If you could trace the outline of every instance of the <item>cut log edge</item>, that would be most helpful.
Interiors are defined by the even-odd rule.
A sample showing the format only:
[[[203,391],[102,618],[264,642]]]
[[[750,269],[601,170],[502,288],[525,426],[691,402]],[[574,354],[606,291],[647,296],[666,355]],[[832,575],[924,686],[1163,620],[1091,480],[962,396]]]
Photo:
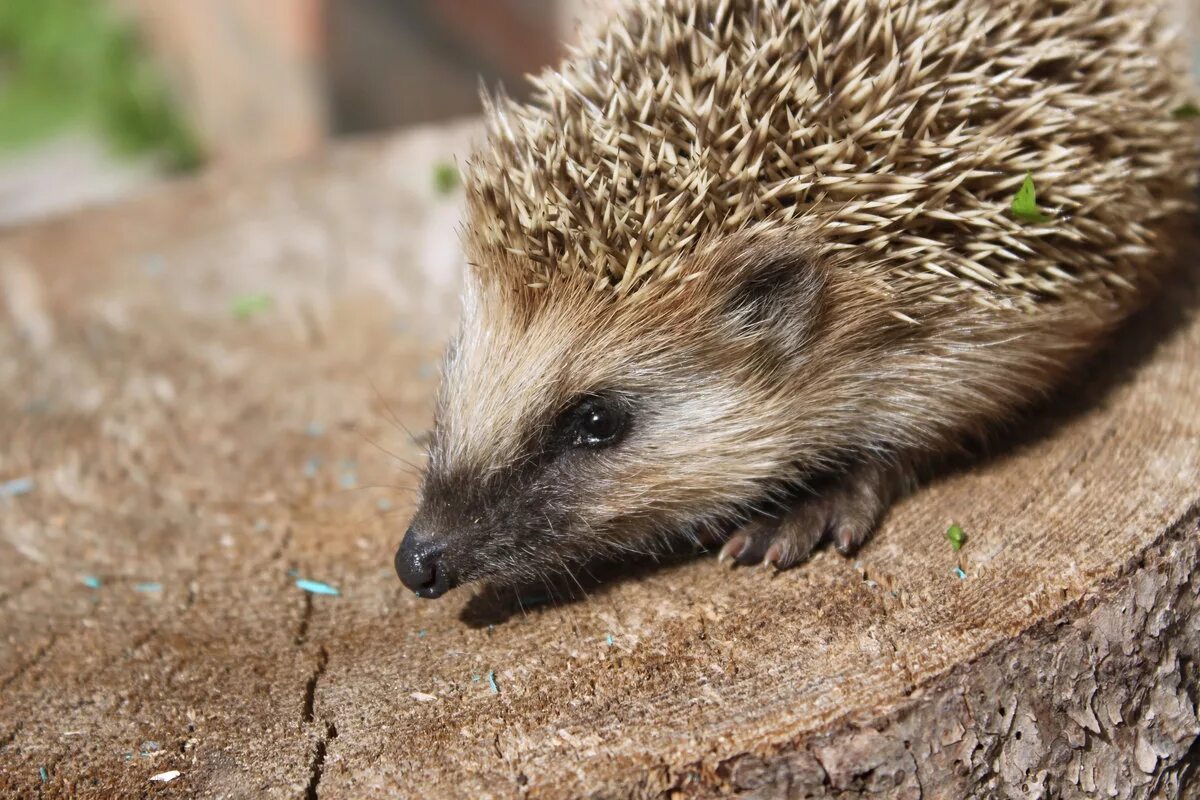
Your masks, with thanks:
[[[704,796],[732,790],[751,797],[800,797],[925,798],[1083,796],[1126,798],[1178,797],[1200,778],[1200,726],[1195,691],[1200,678],[1200,583],[1193,578],[1200,556],[1200,500],[1159,537],[1091,591],[1008,640],[920,684],[897,705],[868,716],[846,717],[824,732],[726,757],[715,764],[664,765],[661,773],[673,777],[663,795]]]

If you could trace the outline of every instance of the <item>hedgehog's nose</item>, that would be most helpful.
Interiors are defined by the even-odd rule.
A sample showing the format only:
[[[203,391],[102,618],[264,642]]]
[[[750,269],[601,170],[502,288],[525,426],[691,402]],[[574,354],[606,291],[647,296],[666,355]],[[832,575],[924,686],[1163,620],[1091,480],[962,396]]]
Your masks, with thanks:
[[[400,580],[420,597],[427,598],[436,598],[455,586],[457,582],[445,556],[446,545],[444,541],[420,533],[414,527],[410,527],[407,532],[395,557],[395,567]]]

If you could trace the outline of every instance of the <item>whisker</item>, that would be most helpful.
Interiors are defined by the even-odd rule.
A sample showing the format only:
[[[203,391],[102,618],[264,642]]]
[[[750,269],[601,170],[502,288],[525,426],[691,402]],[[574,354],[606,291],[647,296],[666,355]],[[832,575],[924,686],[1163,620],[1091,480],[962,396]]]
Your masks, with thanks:
[[[359,434],[362,439],[376,448],[381,452],[395,460],[407,466],[418,473],[422,470],[420,467],[388,450],[365,434],[360,432]]]
[[[356,492],[367,490],[389,490],[413,492],[419,491],[416,487],[408,486],[400,486],[385,484],[370,484],[366,485],[359,485],[347,487],[343,486],[336,489],[334,493],[337,494]]]
[[[421,446],[421,442],[399,418],[389,404],[373,380],[369,382],[379,401],[387,413],[393,423],[403,431],[414,445]]]

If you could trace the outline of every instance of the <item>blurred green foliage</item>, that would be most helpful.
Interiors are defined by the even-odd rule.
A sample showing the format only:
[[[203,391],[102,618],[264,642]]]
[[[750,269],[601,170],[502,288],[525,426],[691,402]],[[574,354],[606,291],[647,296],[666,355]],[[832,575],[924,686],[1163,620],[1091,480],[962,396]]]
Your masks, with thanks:
[[[118,154],[160,154],[170,168],[187,169],[196,166],[201,158],[196,141],[173,105],[164,80],[142,51],[135,32],[99,0],[0,0],[0,150],[20,149],[71,127],[97,130]]]
[[[435,165],[433,179],[435,192],[443,196],[451,194],[459,184],[459,174],[455,165],[450,163],[442,162]]]

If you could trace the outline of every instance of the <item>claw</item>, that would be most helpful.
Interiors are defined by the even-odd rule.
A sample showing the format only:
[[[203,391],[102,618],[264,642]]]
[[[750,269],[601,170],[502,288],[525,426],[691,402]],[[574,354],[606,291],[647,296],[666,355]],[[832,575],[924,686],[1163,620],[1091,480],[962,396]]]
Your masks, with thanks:
[[[749,543],[749,538],[745,533],[739,532],[731,537],[723,546],[718,556],[718,562],[723,563],[728,561],[734,564],[745,549]]]
[[[850,525],[841,525],[836,530],[833,543],[838,552],[844,556],[851,556],[865,538],[865,533]]]
[[[839,477],[837,481],[810,495],[798,498],[796,504],[777,516],[758,516],[749,520],[729,538],[720,550],[719,562],[785,571],[808,558],[814,548],[827,535],[835,548],[844,555],[852,554],[868,538],[887,506],[899,491],[907,472],[894,466],[867,463]]]

